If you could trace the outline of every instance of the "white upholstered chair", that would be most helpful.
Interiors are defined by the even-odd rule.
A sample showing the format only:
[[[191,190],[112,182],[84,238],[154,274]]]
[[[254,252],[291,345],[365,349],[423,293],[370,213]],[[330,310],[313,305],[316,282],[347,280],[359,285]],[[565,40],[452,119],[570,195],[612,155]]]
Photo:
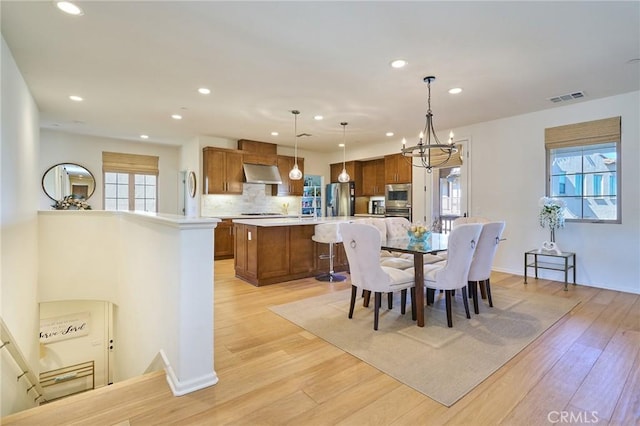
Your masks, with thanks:
[[[483,225],[478,223],[460,225],[452,229],[448,239],[448,257],[446,262],[424,265],[424,283],[427,289],[444,290],[448,326],[452,328],[452,311],[451,306],[454,290],[461,289],[462,296],[467,318],[470,318],[467,296],[467,288],[469,271]],[[411,268],[406,272],[412,272]]]
[[[484,223],[470,268],[468,278],[468,286],[474,305],[474,313],[479,314],[478,297],[478,285],[485,290],[488,301],[490,307],[493,307],[490,286],[490,280],[491,270],[499,242],[505,227],[505,222],[500,221],[498,222],[492,222]]]
[[[334,274],[334,244],[342,242],[342,238],[339,231],[339,223],[323,223],[315,226],[312,238],[313,241],[321,243],[329,244],[329,252],[328,256],[324,255],[319,256],[322,258],[329,258],[329,272],[316,276],[316,280],[323,281],[336,282],[343,281],[347,278],[344,275]]]
[[[353,223],[340,223],[340,230],[350,269],[352,288],[349,313],[349,318],[352,318],[358,289],[374,292],[374,330],[378,330],[379,312],[383,293],[402,292],[401,311],[404,315],[407,288],[411,290],[412,315],[415,319],[414,275],[405,271],[380,265],[381,234],[373,225]]]
[[[483,224],[489,222],[489,219],[479,216],[472,216],[468,217],[464,216],[466,217],[459,217],[453,220],[452,225],[451,224],[452,229],[462,224],[480,223]]]
[[[386,226],[388,239],[399,238],[408,238],[407,229],[411,226],[411,222],[407,219],[402,217],[388,217],[384,219]],[[382,262],[383,266],[388,266],[403,269],[407,269],[414,266],[413,255],[404,253],[395,253],[395,259],[391,258],[384,259]],[[432,264],[444,260],[444,256],[429,254],[423,254],[423,264]]]

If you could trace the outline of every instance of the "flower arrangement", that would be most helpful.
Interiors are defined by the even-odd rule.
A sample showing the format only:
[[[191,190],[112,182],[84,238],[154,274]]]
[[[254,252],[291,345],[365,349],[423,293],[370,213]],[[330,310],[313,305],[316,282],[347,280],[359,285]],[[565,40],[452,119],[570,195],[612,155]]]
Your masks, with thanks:
[[[91,210],[91,207],[86,200],[82,198],[78,198],[73,195],[68,195],[62,199],[55,202],[52,207],[57,210],[67,210],[71,209],[84,210]]]
[[[551,241],[554,242],[554,233],[555,229],[564,227],[564,212],[565,204],[563,200],[542,196],[539,201],[540,210],[539,213],[539,223],[542,228],[548,228],[551,232]]]

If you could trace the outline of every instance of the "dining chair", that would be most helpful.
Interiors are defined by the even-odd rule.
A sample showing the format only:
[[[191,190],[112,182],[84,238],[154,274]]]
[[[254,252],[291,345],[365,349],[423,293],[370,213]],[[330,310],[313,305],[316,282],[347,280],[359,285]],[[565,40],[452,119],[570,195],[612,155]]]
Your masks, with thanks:
[[[479,216],[466,216],[462,217],[459,217],[453,220],[451,227],[452,229],[460,225],[464,224],[479,223],[483,224],[489,222],[489,219]]]
[[[405,314],[405,306],[407,289],[411,289],[412,318],[415,319],[416,313],[415,288],[414,275],[399,269],[381,266],[379,261],[381,244],[381,235],[377,228],[369,224],[346,223],[340,223],[340,231],[349,265],[352,287],[349,312],[348,318],[352,318],[358,289],[374,292],[374,330],[378,330],[379,312],[383,293],[392,293],[398,291],[402,292],[401,314]]]
[[[407,219],[403,217],[387,217],[384,219],[387,229],[387,239],[404,238],[408,238],[407,229],[411,226],[411,222]],[[393,267],[400,269],[407,269],[414,266],[413,255],[405,253],[395,253],[394,256],[397,259],[386,259],[383,261],[383,265]],[[431,254],[424,254],[423,259],[423,263],[428,264],[439,262],[445,259],[443,256]]]
[[[485,291],[489,306],[493,308],[490,286],[490,279],[491,271],[496,251],[506,224],[504,221],[484,223],[477,245],[475,253],[469,270],[468,279],[468,289],[473,300],[475,314],[479,314],[478,297],[478,286]]]
[[[448,327],[452,327],[452,299],[455,290],[460,288],[467,318],[470,319],[470,315],[467,297],[468,276],[471,264],[483,226],[480,222],[472,224],[463,224],[453,228],[448,237],[448,256],[446,262],[440,262],[436,264],[424,264],[424,283],[427,289],[438,290],[444,290],[446,307],[447,321]],[[406,272],[413,272],[411,268]]]

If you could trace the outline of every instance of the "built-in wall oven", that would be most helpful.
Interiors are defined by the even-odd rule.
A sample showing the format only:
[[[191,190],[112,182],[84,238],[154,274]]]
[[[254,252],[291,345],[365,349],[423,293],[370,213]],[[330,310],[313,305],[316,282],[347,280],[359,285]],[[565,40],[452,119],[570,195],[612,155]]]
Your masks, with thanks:
[[[404,217],[411,221],[411,212],[412,190],[411,184],[388,184],[385,188],[385,216],[390,217]]]

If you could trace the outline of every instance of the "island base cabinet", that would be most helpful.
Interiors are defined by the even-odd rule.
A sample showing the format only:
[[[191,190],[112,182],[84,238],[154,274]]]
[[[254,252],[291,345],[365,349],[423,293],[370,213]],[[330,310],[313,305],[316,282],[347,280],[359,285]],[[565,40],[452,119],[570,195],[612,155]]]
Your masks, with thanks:
[[[314,225],[305,225],[266,227],[241,224],[234,224],[235,230],[235,252],[234,261],[236,277],[240,278],[256,286],[261,286],[294,280],[314,276],[328,271],[328,259],[319,259],[319,254],[328,253],[328,245],[315,243],[311,238],[314,233]],[[347,270],[346,259],[342,245],[336,245],[334,267],[337,272]]]

